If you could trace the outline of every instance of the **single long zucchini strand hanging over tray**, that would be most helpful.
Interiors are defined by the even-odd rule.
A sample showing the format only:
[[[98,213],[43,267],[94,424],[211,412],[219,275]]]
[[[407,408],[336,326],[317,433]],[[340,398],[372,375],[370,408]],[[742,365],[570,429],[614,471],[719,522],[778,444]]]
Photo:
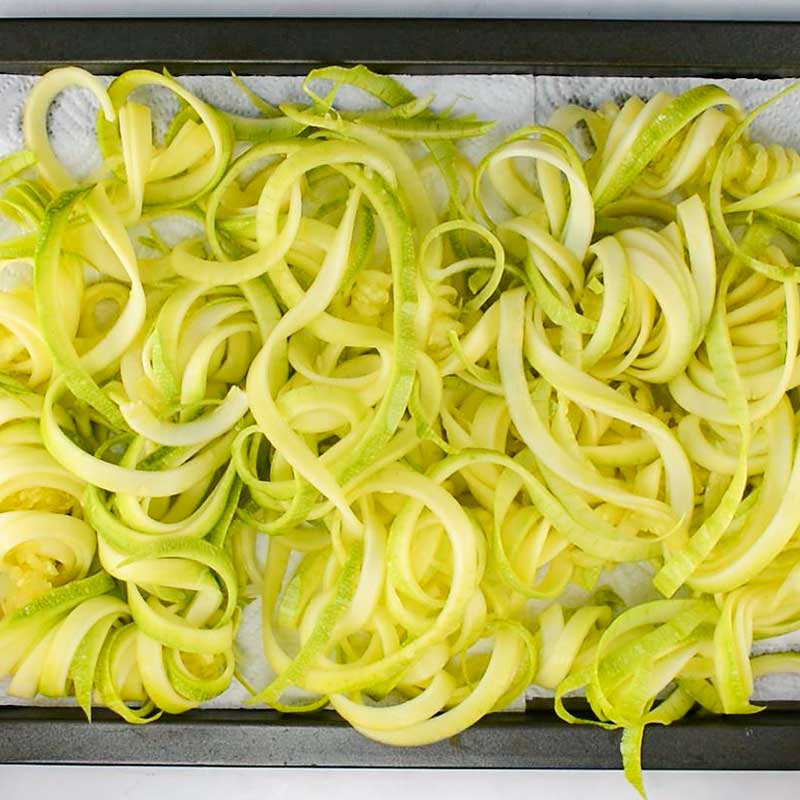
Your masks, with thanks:
[[[556,712],[566,720],[623,729],[622,754],[628,778],[643,793],[640,753],[645,725],[671,723],[698,707],[714,713],[750,713],[755,678],[800,668],[800,654],[752,655],[753,641],[800,629],[800,463],[796,425],[800,399],[800,156],[791,149],[749,141],[746,128],[763,107],[745,115],[735,98],[713,85],[595,108],[561,106],[547,124],[518,130],[473,165],[458,140],[486,135],[493,123],[432,110],[432,100],[364,67],[314,69],[303,82],[308,104],[269,105],[235,76],[259,116],[237,117],[205,103],[165,72],[127,71],[108,86],[79,68],[57,69],[37,81],[24,108],[25,150],[0,160],[0,211],[18,230],[0,243],[1,263],[32,263],[32,280],[0,295],[0,664],[12,697],[74,696],[89,715],[98,701],[137,725],[193,708],[223,693],[236,675],[258,703],[294,713],[330,705],[364,735],[390,745],[421,745],[457,734],[536,684],[555,693]],[[80,180],[62,165],[48,139],[47,110],[62,89],[77,86],[95,95],[101,172]],[[249,686],[234,643],[242,611],[260,599],[263,652],[275,677],[267,686]],[[627,604],[611,587],[617,566],[639,563],[652,578],[651,601]],[[160,139],[141,91],[153,86],[173,92],[180,107]],[[336,94],[345,85],[365,94],[367,111],[337,111]],[[577,720],[564,696],[583,689],[594,716]]]

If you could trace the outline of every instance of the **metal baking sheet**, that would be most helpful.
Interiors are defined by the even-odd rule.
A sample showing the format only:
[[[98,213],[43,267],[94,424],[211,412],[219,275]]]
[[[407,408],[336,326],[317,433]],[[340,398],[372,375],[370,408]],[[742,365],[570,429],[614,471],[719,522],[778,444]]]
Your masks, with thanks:
[[[133,67],[167,68],[178,74],[226,74],[233,68],[240,74],[299,75],[320,64],[365,64],[380,71],[424,74],[473,73],[743,77],[800,77],[800,23],[409,19],[114,19],[0,20],[0,72],[35,74],[57,66],[76,64],[100,74],[114,74]],[[198,710],[144,727],[128,725],[109,712],[98,709],[89,725],[78,708],[0,707],[0,763],[34,763],[155,765],[485,768],[620,768],[619,733],[563,723],[540,701],[521,714],[495,713],[455,738],[420,748],[390,748],[363,738],[330,711],[298,716],[262,710]],[[754,716],[716,718],[695,714],[669,727],[649,726],[645,740],[644,767],[651,769],[797,769],[800,765],[800,703],[779,703]]]

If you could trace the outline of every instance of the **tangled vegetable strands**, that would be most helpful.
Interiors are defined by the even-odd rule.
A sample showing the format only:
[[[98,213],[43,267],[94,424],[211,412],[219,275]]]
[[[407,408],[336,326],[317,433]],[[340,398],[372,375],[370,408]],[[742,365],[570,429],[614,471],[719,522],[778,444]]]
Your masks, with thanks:
[[[260,598],[263,650],[275,679],[252,689],[252,701],[293,713],[330,705],[362,734],[389,745],[421,745],[454,735],[538,685],[555,693],[555,710],[566,720],[623,729],[622,754],[629,780],[643,793],[640,752],[645,725],[671,723],[697,707],[713,713],[751,713],[755,677],[799,668],[795,654],[751,657],[753,641],[800,629],[800,461],[798,457],[800,160],[796,152],[747,140],[748,115],[716,85],[591,110],[565,105],[548,124],[518,130],[474,165],[458,149],[458,139],[485,135],[492,123],[431,111],[431,101],[366,68],[313,70],[304,82],[309,104],[269,106],[237,79],[261,116],[237,118],[203,102],[166,73],[128,71],[107,86],[76,67],[52,71],[35,84],[25,109],[26,150],[0,161],[0,210],[19,230],[0,244],[0,260],[33,264],[33,281],[0,295],[0,669],[14,697],[73,695],[89,715],[98,701],[134,724],[190,709],[223,693],[237,674],[236,632],[244,606]],[[76,84],[96,95],[102,173],[80,181],[63,169],[47,139],[47,110],[57,93]],[[644,563],[661,598],[629,607],[607,586],[615,566]],[[147,85],[172,91],[181,105],[162,140],[155,136],[150,107],[135,99]],[[360,113],[333,107],[342,85],[358,88],[380,106]],[[578,720],[566,696],[582,689],[594,716]],[[177,221],[190,234],[171,239],[163,232]]]

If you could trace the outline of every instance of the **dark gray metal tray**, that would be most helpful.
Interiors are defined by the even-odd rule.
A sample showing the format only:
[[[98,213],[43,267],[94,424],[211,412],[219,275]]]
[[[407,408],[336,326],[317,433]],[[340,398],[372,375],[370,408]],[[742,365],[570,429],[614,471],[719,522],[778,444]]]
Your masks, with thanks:
[[[0,72],[37,74],[55,66],[77,64],[100,74],[113,74],[135,66],[166,67],[178,74],[302,74],[323,63],[365,64],[380,71],[428,74],[485,73],[745,77],[800,77],[800,24],[786,23],[379,19],[105,19],[0,20]],[[505,768],[619,768],[619,734],[561,722],[550,709],[531,706],[526,713],[494,713],[456,738],[422,748],[389,748],[363,738],[330,711],[294,717],[269,711],[199,710],[143,727],[129,725],[99,709],[89,725],[79,709],[0,706],[0,763],[22,763],[370,767]],[[713,718],[694,715],[667,728],[651,725],[645,738],[644,767],[652,769],[797,769],[800,765],[800,703],[782,703],[754,716]]]

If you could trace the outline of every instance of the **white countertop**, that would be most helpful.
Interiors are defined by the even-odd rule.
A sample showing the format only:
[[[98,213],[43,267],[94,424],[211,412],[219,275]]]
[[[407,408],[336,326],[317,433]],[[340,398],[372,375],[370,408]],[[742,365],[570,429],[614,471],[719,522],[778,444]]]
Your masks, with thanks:
[[[202,800],[219,796],[229,800],[369,800],[408,800],[431,800],[444,796],[459,800],[496,797],[508,800],[634,800],[637,796],[619,772],[582,771],[569,773],[561,771],[369,770],[193,768],[5,767],[0,767],[0,796],[5,800],[37,800],[42,797],[63,800],[128,800]],[[650,800],[754,800],[797,800],[800,777],[797,773],[759,772],[742,773],[680,772],[649,773],[645,778]]]
[[[456,800],[496,796],[506,800],[623,800],[637,797],[619,772],[576,771],[356,770],[292,769],[129,768],[0,766],[0,799],[5,800],[35,800],[53,797],[62,800],[98,800],[134,798],[141,800],[201,800],[219,795],[227,800],[326,800],[339,797],[349,800],[408,800],[437,800],[444,794]],[[481,0],[321,0],[135,0],[0,0],[0,17],[38,16],[233,15],[453,16],[613,18],[800,20],[799,0],[762,0],[757,4],[712,0]],[[800,794],[799,773],[756,772],[745,773],[661,772],[645,775],[650,800],[685,798],[693,800],[795,800]]]
[[[0,0],[0,16],[152,16],[163,15],[210,16],[216,15],[351,16],[546,17],[604,18],[800,20],[800,4],[795,0],[761,0],[757,3],[745,3],[732,0],[447,0],[383,0],[135,0]]]

